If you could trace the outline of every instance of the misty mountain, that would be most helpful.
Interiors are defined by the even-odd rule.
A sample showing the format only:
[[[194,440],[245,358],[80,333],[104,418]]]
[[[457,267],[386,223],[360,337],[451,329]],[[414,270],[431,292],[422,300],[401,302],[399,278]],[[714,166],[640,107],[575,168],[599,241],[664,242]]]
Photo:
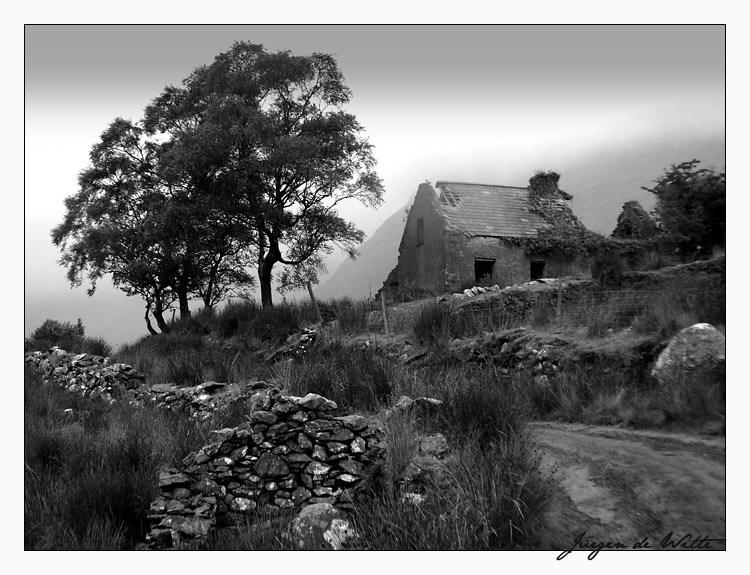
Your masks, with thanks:
[[[574,212],[589,229],[607,235],[612,233],[623,204],[630,200],[638,200],[649,213],[655,205],[655,196],[640,187],[653,187],[653,182],[663,174],[671,165],[695,159],[701,160],[700,167],[725,170],[725,140],[717,136],[687,141],[669,140],[643,141],[601,149],[582,158],[568,161],[552,166],[538,166],[543,170],[553,170],[561,173],[560,187],[575,197],[571,203]],[[398,250],[406,219],[405,209],[411,205],[413,197],[408,204],[389,217],[359,248],[360,255],[354,260],[345,259],[331,276],[316,288],[316,295],[323,299],[346,297],[357,299],[374,296],[397,263]],[[434,173],[425,176],[433,181],[439,181],[442,177],[437,167]],[[501,185],[524,185],[518,182],[488,182]],[[415,193],[420,182],[414,182]]]
[[[413,195],[409,202],[386,219],[381,225],[359,248],[359,256],[354,260],[348,258],[342,262],[332,275],[315,289],[316,295],[323,299],[335,299],[347,296],[353,299],[360,299],[375,295],[382,286],[387,276],[397,263],[399,247],[406,220],[406,209],[413,200]]]

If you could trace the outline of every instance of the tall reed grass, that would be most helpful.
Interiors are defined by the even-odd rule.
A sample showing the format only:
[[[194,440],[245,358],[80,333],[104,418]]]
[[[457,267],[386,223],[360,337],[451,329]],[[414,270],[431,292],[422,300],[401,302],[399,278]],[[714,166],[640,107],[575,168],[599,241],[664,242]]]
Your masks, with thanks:
[[[355,509],[355,526],[361,536],[357,548],[385,550],[494,550],[523,548],[531,544],[539,527],[549,487],[539,471],[538,462],[525,428],[525,413],[512,382],[490,369],[467,372],[454,369],[435,382],[434,395],[444,402],[434,414],[415,421],[404,415],[394,417],[386,427],[387,456],[383,487],[364,499]],[[441,464],[441,472],[428,475],[422,499],[409,498],[407,489],[399,480],[415,455],[415,431],[425,432],[441,430],[449,439],[452,448]]]
[[[217,422],[196,422],[184,416],[154,408],[134,408],[123,402],[111,405],[99,400],[68,392],[55,384],[43,382],[38,373],[26,370],[24,385],[24,549],[49,550],[132,550],[136,543],[143,541],[148,528],[147,516],[150,502],[156,497],[158,472],[161,466],[177,465],[188,452],[196,450],[206,442],[208,432]]]

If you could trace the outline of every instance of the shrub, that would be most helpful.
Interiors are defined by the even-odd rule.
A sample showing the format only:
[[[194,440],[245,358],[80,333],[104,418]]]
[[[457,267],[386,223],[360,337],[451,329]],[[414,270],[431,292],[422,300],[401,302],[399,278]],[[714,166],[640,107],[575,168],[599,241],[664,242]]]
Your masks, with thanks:
[[[285,341],[287,337],[299,330],[303,321],[311,321],[311,316],[308,310],[302,305],[285,303],[268,308],[262,308],[254,302],[247,302],[237,305],[227,306],[223,312],[219,324],[224,332],[232,332],[236,335],[243,337],[251,337],[277,344]]]
[[[45,340],[54,341],[66,339],[76,339],[83,338],[85,334],[85,328],[79,318],[75,326],[67,322],[61,322],[54,320],[48,319],[31,334],[31,339],[36,340]]]
[[[82,345],[79,349],[80,353],[85,353],[107,357],[112,355],[113,349],[111,345],[102,338],[99,337],[95,338],[87,338],[89,337],[83,339]]]
[[[499,550],[522,549],[533,540],[547,496],[547,487],[537,471],[533,470],[530,451],[515,441],[504,452],[492,454],[466,447],[446,464],[448,479],[429,488],[422,503],[411,502],[399,491],[368,497],[354,509],[354,526],[360,537],[354,544],[354,548],[368,550],[399,550],[432,551],[467,550]]]
[[[479,309],[462,308],[459,313],[452,314],[450,318],[450,327],[451,335],[458,337],[477,335],[483,332],[489,332],[506,330],[521,323],[520,315],[513,310],[507,310],[503,303],[488,303],[486,307]]]
[[[521,429],[525,417],[523,403],[516,387],[510,379],[491,367],[480,367],[469,370],[465,369],[446,374],[452,381],[442,389],[438,399],[444,400],[439,412],[439,428],[459,441],[476,441],[481,448],[492,450],[494,446]]]
[[[549,300],[539,298],[532,309],[529,318],[529,325],[536,328],[540,328],[548,326],[552,321],[555,316],[555,308]]]
[[[215,313],[212,308],[204,307],[193,313],[188,317],[179,319],[173,322],[170,326],[170,333],[176,332],[197,334],[200,335],[210,335]]]
[[[717,382],[715,377],[705,377],[697,382],[695,377],[685,376],[687,377],[676,377],[668,385],[660,386],[656,393],[656,404],[664,413],[669,421],[680,423],[691,423],[702,424],[709,421],[724,420],[726,411],[726,402],[725,387],[721,381]]]
[[[355,529],[361,536],[354,545],[358,549],[397,550],[493,550],[522,548],[532,541],[548,496],[547,484],[540,474],[538,461],[524,430],[525,418],[513,385],[507,380],[503,381],[494,370],[486,368],[468,372],[453,367],[434,381],[436,395],[445,402],[433,416],[415,423],[408,415],[392,417],[388,422],[385,436],[387,489],[372,492],[356,506],[354,515]],[[415,453],[415,426],[446,432],[452,447],[437,473],[428,476],[423,501],[418,503],[409,500],[399,480]]]
[[[625,267],[620,255],[614,252],[605,252],[594,257],[592,261],[591,272],[592,278],[598,280],[602,288],[610,289],[619,287],[622,283],[623,274]]]
[[[368,351],[347,347],[340,344],[334,344],[329,347],[312,349],[298,361],[284,364],[276,369],[276,375],[286,389],[293,395],[304,395],[308,393],[316,393],[335,401],[341,409],[350,410],[358,409],[374,411],[387,403],[391,395],[391,381],[393,377],[393,366],[389,360]]]
[[[422,343],[434,346],[446,345],[451,336],[451,311],[450,307],[433,301],[421,307],[418,311],[415,317],[412,325],[412,329],[417,340]]]
[[[381,307],[373,300],[353,301],[347,297],[327,303],[338,324],[339,329],[344,332],[353,334],[362,333],[367,331],[368,313]]]
[[[243,302],[230,301],[217,315],[215,319],[215,328],[219,337],[224,338],[229,338],[234,336],[245,330],[247,324],[260,313],[260,308],[255,301],[241,301]]]
[[[85,336],[85,330],[80,318],[75,326],[68,322],[60,322],[55,320],[47,319],[44,323],[34,330],[29,338],[25,340],[25,351],[47,350],[55,345],[67,351],[75,352],[79,351]]]
[[[237,382],[255,377],[264,377],[269,370],[267,365],[258,361],[255,355],[249,351],[243,341],[229,342],[218,342],[197,334],[178,332],[145,337],[135,343],[123,345],[114,356],[116,361],[129,364],[144,375],[150,384],[173,383],[180,385],[196,385],[205,381]]]
[[[35,329],[29,338],[25,339],[24,346],[24,351],[46,350],[56,346],[73,353],[88,353],[94,355],[109,356],[112,352],[112,347],[102,338],[91,338],[85,337],[85,328],[79,318],[75,326],[70,323],[47,319],[42,325]]]
[[[611,360],[604,359],[580,365],[578,361],[562,362],[558,371],[554,376],[538,375],[528,372],[519,372],[514,375],[514,380],[531,412],[535,417],[560,419],[566,421],[585,421],[589,423],[604,423],[605,419],[625,421],[631,394],[625,394],[623,390],[628,386],[633,387],[633,382],[628,379],[631,375],[616,367],[611,366]]]
[[[672,288],[665,288],[651,295],[641,313],[633,321],[632,326],[635,333],[648,334],[654,334],[667,338],[682,329],[696,323],[703,322],[725,324],[725,300],[709,292],[696,293],[685,285],[682,289],[676,286]]]
[[[412,412],[407,411],[396,413],[386,420],[384,426],[384,442],[386,451],[385,464],[385,486],[391,495],[398,486],[398,482],[403,476],[417,452],[417,435],[415,429],[415,423]]]
[[[672,262],[658,249],[650,249],[645,251],[639,260],[636,265],[637,269],[646,271],[653,270],[657,270],[672,264]]]

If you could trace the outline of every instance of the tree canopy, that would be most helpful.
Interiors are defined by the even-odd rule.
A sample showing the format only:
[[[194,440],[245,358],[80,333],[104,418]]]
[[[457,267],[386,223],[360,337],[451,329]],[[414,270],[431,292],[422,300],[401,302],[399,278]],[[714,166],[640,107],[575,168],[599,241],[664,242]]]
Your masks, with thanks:
[[[151,311],[162,331],[168,330],[161,314],[176,302],[183,316],[190,315],[188,301],[199,297],[208,308],[253,282],[247,268],[257,266],[263,305],[272,305],[271,280],[275,264],[286,266],[279,279],[284,287],[316,280],[325,254],[338,245],[353,255],[365,234],[338,215],[337,207],[343,200],[354,199],[374,207],[381,202],[383,187],[376,173],[372,148],[355,117],[342,109],[352,96],[332,55],[295,56],[288,52],[268,53],[259,45],[240,42],[206,66],[198,67],[179,87],[169,86],[145,108],[144,118],[136,122],[116,118],[90,151],[91,165],[79,174],[79,192],[65,199],[66,213],[63,222],[52,230],[52,240],[62,251],[61,261],[72,284],[80,284],[85,276],[90,282],[89,294],[95,292],[97,280],[109,273],[115,286],[146,301],[146,322]]]
[[[713,246],[724,246],[726,241],[725,231],[726,221],[726,174],[712,169],[698,168],[699,160],[694,160],[671,166],[662,177],[656,180],[653,188],[642,187],[656,196],[656,204],[653,214],[661,232],[675,243],[683,254],[698,253],[710,253]]]
[[[91,165],[79,174],[79,192],[65,199],[66,213],[63,222],[52,230],[52,240],[63,252],[61,263],[68,268],[67,277],[73,285],[80,285],[85,275],[90,281],[89,295],[93,294],[98,280],[106,274],[111,275],[113,284],[130,296],[139,295],[146,301],[147,315],[151,310],[161,331],[169,331],[162,315],[174,302],[179,302],[182,315],[189,315],[188,301],[191,295],[201,294],[209,307],[232,286],[246,283],[249,277],[242,272],[237,243],[226,228],[213,226],[212,209],[191,198],[189,189],[172,185],[163,177],[160,145],[147,137],[143,128],[135,123],[118,118],[112,122],[90,153]]]
[[[168,138],[169,160],[175,174],[191,174],[200,181],[200,187],[222,203],[224,216],[239,224],[246,232],[245,238],[255,251],[263,305],[272,305],[271,280],[275,264],[288,265],[281,277],[282,287],[315,280],[322,265],[322,255],[337,245],[354,255],[365,234],[338,215],[337,206],[344,200],[354,199],[374,207],[381,202],[383,187],[376,173],[372,148],[355,117],[341,109],[351,96],[333,56],[317,53],[305,58],[287,52],[267,53],[262,46],[241,42],[217,57],[211,65],[197,68],[180,88],[168,87],[146,110],[145,124],[151,133]]]

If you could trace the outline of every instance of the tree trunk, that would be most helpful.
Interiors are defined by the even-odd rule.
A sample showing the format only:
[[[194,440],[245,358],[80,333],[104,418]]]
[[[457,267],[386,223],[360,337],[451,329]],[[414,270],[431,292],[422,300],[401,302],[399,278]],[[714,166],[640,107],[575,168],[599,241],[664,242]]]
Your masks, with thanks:
[[[164,311],[160,294],[155,296],[154,301],[154,309],[153,314],[156,320],[157,325],[162,333],[167,333],[170,331],[168,326],[163,316],[163,311]]]
[[[144,317],[147,327],[148,330],[151,335],[158,335],[158,332],[153,328],[149,318],[150,309],[150,305],[146,305],[146,311]]]
[[[277,241],[270,240],[267,253],[264,249],[260,250],[258,261],[258,273],[261,291],[261,301],[263,309],[273,307],[271,279],[272,279],[272,268],[280,259],[280,252]]]
[[[258,273],[261,291],[261,301],[263,309],[273,307],[271,280],[272,277],[271,272],[273,263],[268,263],[267,258],[264,258],[259,261]]]
[[[153,314],[156,320],[157,325],[162,333],[168,333],[170,330],[163,316],[163,312],[159,308],[155,308]]]
[[[213,305],[212,301],[215,272],[215,270],[212,270],[204,293],[202,299],[205,307],[212,309]]]
[[[179,303],[180,318],[183,319],[189,318],[191,314],[189,307],[188,300],[188,296],[187,289],[180,287],[177,292]]]

